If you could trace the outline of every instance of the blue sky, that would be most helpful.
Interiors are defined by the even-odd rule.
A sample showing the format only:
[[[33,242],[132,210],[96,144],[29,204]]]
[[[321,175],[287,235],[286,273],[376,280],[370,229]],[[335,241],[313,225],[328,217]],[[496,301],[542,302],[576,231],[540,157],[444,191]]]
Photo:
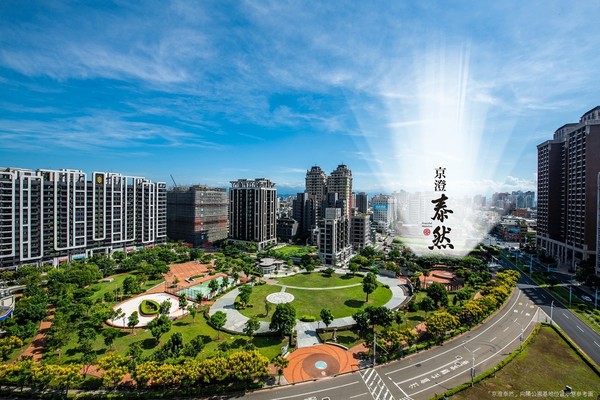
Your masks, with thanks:
[[[233,179],[267,177],[275,181],[280,192],[292,193],[302,189],[306,170],[317,164],[329,173],[341,162],[353,169],[355,190],[390,192],[397,189],[430,190],[434,166],[448,167],[450,184],[473,193],[535,189],[536,147],[564,123],[577,121],[584,112],[600,104],[600,86],[598,78],[600,31],[597,27],[600,3],[589,1],[373,1],[272,1],[27,2],[4,0],[0,4],[0,167],[71,169],[119,172],[171,183],[171,173],[178,184],[205,184],[225,186]]]

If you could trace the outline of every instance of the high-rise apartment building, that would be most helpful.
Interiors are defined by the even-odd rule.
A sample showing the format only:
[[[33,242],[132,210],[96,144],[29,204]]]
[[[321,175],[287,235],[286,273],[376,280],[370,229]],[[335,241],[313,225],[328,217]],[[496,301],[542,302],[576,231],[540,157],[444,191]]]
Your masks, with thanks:
[[[306,192],[312,201],[315,208],[314,213],[314,218],[311,222],[314,227],[322,216],[321,209],[321,205],[327,192],[327,177],[324,171],[318,166],[312,166],[310,170],[307,171],[305,181]]]
[[[299,238],[305,240],[311,237],[311,233],[316,224],[315,211],[315,202],[307,192],[302,193],[298,193],[292,204],[292,218],[298,222],[297,234]]]
[[[395,215],[396,201],[394,197],[388,195],[380,194],[373,197],[371,201],[372,211],[373,209],[373,222],[377,224],[381,225],[385,227],[389,227],[395,219]]]
[[[106,254],[119,250],[130,250],[140,246],[151,246],[166,242],[166,184],[154,183],[142,177],[132,177],[114,173],[94,172],[90,181],[84,172],[76,170],[32,170],[12,168],[0,168],[0,267],[10,267],[28,264],[40,265],[46,263],[55,264],[96,254]]]
[[[344,203],[342,215],[349,220],[352,215],[352,174],[350,169],[345,164],[340,164],[330,175],[327,179],[327,193],[337,193],[340,201],[341,199]]]
[[[352,248],[349,242],[349,221],[342,213],[342,208],[326,208],[324,216],[319,223],[319,256],[324,264],[328,265],[341,267],[346,266],[351,254]]]
[[[167,192],[167,233],[169,238],[186,242],[196,246],[210,245],[214,242],[226,239],[228,235],[228,209],[229,201],[226,188],[214,188],[198,185],[187,187],[177,187]]]
[[[229,193],[229,241],[254,242],[260,251],[269,245],[277,243],[276,236],[276,202],[277,196],[275,185],[269,179],[262,178],[253,180],[241,179],[231,182],[231,187]]]
[[[537,240],[538,248],[543,249],[562,263],[574,268],[580,260],[585,260],[596,254],[598,235],[598,175],[600,171],[600,106],[585,113],[580,119],[579,123],[564,125],[555,132],[553,138],[538,145],[538,201]]]
[[[368,197],[367,193],[363,192],[361,192],[356,195],[356,204],[357,212],[360,214],[366,214],[368,210]]]
[[[352,217],[351,224],[351,244],[354,250],[359,250],[371,244],[371,224],[370,215],[366,214],[357,214]]]

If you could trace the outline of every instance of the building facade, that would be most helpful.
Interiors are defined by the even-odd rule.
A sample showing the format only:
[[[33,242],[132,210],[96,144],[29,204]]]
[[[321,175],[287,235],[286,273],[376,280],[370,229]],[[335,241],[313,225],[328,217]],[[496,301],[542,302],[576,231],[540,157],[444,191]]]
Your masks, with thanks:
[[[577,124],[567,124],[557,130],[552,139],[538,145],[538,202],[537,243],[538,247],[557,259],[561,263],[575,269],[580,261],[596,255],[598,232],[598,175],[600,171],[600,106],[585,113]]]
[[[351,244],[354,250],[359,250],[363,248],[372,244],[371,239],[371,224],[370,215],[366,214],[357,214],[352,217],[351,224]]]
[[[352,199],[352,172],[346,165],[340,164],[330,175],[327,179],[327,193],[338,193],[338,199],[344,202],[342,215],[349,220],[352,215],[352,206],[353,208]]]
[[[324,218],[321,219],[319,225],[319,256],[323,264],[332,266],[345,267],[348,262],[352,252],[352,248],[349,242],[349,221],[342,213],[342,208],[326,208]]]
[[[253,179],[255,180],[240,179],[236,181],[231,181],[231,187],[229,193],[229,241],[254,242],[260,250],[277,243],[276,236],[276,213],[277,195],[274,183],[265,178]]]
[[[387,228],[394,222],[395,214],[396,202],[394,197],[388,195],[380,194],[373,197],[371,203],[372,208],[373,212],[373,220],[375,224],[381,225]]]
[[[228,233],[228,211],[229,201],[226,188],[214,188],[198,185],[188,187],[177,187],[167,192],[167,234],[169,238],[186,242],[191,244],[195,247],[210,245],[214,242],[227,239]]]
[[[368,197],[367,193],[363,192],[361,192],[356,195],[356,205],[357,213],[360,214],[366,214],[368,211]]]
[[[140,246],[152,246],[166,242],[166,184],[154,183],[142,177],[126,176],[114,173],[94,172],[90,181],[86,174],[78,170],[32,170],[12,168],[0,168],[0,267],[14,267],[28,264],[39,265],[47,263],[56,265],[60,262],[73,260],[96,254],[107,254],[121,250],[132,250]]]

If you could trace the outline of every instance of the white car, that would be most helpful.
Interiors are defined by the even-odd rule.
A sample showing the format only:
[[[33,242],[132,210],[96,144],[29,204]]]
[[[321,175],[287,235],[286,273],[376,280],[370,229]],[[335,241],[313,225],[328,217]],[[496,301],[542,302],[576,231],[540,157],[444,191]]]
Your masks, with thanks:
[[[592,302],[592,300],[589,296],[583,295],[581,297],[584,301],[588,302]]]

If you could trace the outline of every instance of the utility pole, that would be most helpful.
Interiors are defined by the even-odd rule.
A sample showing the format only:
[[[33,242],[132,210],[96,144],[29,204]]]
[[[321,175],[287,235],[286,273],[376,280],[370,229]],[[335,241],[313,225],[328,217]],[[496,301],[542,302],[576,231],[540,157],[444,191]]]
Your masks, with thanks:
[[[569,286],[569,307],[571,307],[572,299],[572,286]]]
[[[375,367],[376,363],[376,334],[374,331],[373,346],[373,367]]]
[[[554,301],[551,302],[550,317],[550,322],[552,326],[553,323],[553,317],[552,319],[553,311],[553,305]]]
[[[463,347],[472,354],[472,360],[471,375],[471,388],[474,384],[475,370],[475,363],[474,350],[473,352],[468,349],[464,343],[466,342],[463,342]]]

